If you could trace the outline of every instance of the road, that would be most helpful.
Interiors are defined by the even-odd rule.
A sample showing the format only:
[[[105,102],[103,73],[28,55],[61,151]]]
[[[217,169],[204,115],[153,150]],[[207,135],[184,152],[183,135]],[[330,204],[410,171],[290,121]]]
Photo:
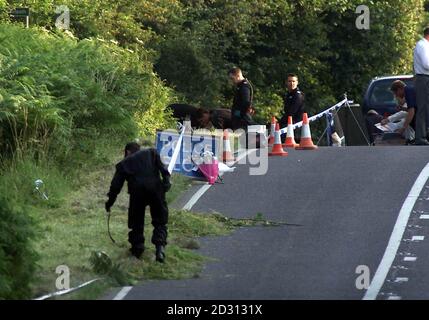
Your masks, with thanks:
[[[367,290],[356,288],[357,266],[367,266],[371,279],[379,267],[403,204],[421,171],[429,161],[429,147],[375,147],[320,148],[316,151],[290,151],[289,156],[284,158],[270,157],[268,174],[250,177],[248,165],[239,165],[235,172],[224,175],[224,184],[213,185],[194,205],[193,210],[200,212],[216,211],[235,218],[249,218],[261,212],[268,220],[288,222],[292,226],[240,228],[229,236],[202,239],[200,252],[217,259],[209,262],[198,279],[166,281],[147,281],[132,288],[124,298],[129,299],[362,299]],[[429,214],[429,185],[427,180],[411,214],[394,261],[377,295],[377,299],[429,299],[429,276],[426,271],[429,266],[429,220],[421,217],[425,213]],[[186,202],[196,189],[188,192],[181,201]],[[403,261],[405,256],[419,257],[413,261]],[[115,291],[108,298],[115,296]]]

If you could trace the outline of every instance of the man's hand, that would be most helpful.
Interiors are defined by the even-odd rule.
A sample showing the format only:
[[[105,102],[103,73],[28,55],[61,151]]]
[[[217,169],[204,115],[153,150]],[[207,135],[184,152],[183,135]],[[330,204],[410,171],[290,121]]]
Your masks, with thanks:
[[[170,181],[164,181],[163,184],[164,191],[167,192],[171,189],[171,185]]]
[[[396,130],[396,132],[400,134],[401,135],[403,135],[406,129],[407,128],[402,127],[402,128]]]
[[[387,125],[385,124],[389,123],[389,119],[387,118],[383,119],[381,121],[382,126],[383,125]]]
[[[105,205],[105,209],[107,213],[110,213],[110,210],[113,205],[112,201],[109,199],[110,200],[106,201]]]

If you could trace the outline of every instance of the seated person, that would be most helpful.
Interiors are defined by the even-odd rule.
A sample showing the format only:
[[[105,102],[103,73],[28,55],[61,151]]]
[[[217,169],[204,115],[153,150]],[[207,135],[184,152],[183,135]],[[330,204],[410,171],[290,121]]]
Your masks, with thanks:
[[[380,115],[374,110],[368,111],[367,121],[367,125],[370,136],[370,142],[374,143],[373,137],[374,133],[382,133],[382,131],[375,127],[375,124],[380,123],[384,126],[390,122],[395,123],[399,128],[395,131],[407,140],[407,144],[413,142],[415,138],[415,133],[414,129],[415,123],[416,97],[414,88],[406,86],[406,84],[400,80],[396,80],[392,84],[390,89],[399,103],[397,108],[398,112],[386,118]]]

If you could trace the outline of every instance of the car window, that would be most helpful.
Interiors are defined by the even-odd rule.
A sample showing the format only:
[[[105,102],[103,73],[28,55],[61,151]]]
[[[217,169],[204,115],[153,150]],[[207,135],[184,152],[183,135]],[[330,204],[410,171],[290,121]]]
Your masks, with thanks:
[[[388,105],[397,104],[393,94],[390,90],[391,85],[394,80],[382,80],[374,83],[373,89],[372,89],[369,100],[371,105]],[[413,87],[414,83],[412,79],[402,79],[407,85]]]
[[[382,81],[379,81],[375,83],[372,91],[370,97],[370,101],[371,105],[390,104],[395,104],[396,102],[394,97],[391,91],[390,92],[390,88],[392,81],[390,80],[386,80]]]

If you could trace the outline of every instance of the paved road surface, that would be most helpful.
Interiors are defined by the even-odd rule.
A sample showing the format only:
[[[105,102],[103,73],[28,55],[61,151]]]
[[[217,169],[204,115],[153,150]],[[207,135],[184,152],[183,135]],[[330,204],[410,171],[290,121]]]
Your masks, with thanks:
[[[203,212],[217,211],[234,218],[253,217],[258,213],[271,220],[288,222],[297,226],[242,228],[225,237],[203,239],[201,253],[217,258],[217,261],[208,263],[199,279],[172,281],[147,281],[133,288],[124,299],[362,299],[366,291],[356,289],[356,267],[360,265],[368,266],[372,277],[380,264],[401,207],[416,179],[429,160],[429,147],[348,147],[344,148],[321,148],[316,151],[291,151],[288,158],[269,158],[269,172],[262,176],[249,176],[249,166],[239,165],[235,172],[224,176],[225,184],[218,184],[208,190],[195,205],[193,210]],[[429,238],[422,241],[409,241],[413,235],[429,235],[429,220],[420,219],[421,214],[429,211],[429,183],[417,201],[395,261],[378,296],[379,299],[396,298],[429,298]],[[419,257],[415,262],[403,262],[404,255]],[[189,195],[184,195],[183,202],[187,200]],[[112,298],[117,291],[106,297]]]

